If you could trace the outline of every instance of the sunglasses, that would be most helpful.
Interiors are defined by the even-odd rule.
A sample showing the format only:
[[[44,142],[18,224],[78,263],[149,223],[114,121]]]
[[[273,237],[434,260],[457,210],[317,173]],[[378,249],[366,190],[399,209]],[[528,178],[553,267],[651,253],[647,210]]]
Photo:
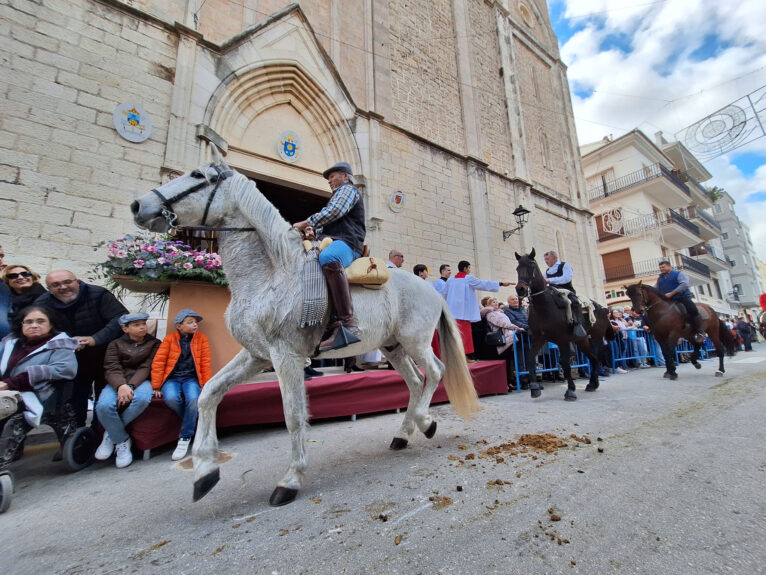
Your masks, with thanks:
[[[28,278],[33,276],[33,273],[28,271],[23,271],[25,272],[11,273],[6,274],[6,277],[11,280],[16,279],[20,277]]]

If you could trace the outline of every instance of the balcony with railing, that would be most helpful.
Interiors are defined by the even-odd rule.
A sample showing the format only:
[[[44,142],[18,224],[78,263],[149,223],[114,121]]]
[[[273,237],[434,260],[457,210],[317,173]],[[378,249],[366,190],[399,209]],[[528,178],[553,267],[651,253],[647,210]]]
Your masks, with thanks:
[[[682,211],[689,220],[694,220],[697,225],[698,225],[701,237],[706,240],[713,239],[722,235],[721,225],[711,216],[697,206],[691,206],[682,210]]]
[[[651,277],[655,278],[659,274],[658,265],[664,258],[659,257],[640,261],[630,262],[623,264],[609,267],[604,269],[604,282],[610,282],[623,281],[631,279],[636,279],[644,277]],[[650,285],[654,285],[654,280],[653,278]]]
[[[702,208],[708,209],[712,208],[714,203],[712,195],[700,182],[691,176],[687,175],[689,188],[692,193],[692,200]]]
[[[686,272],[690,272],[699,276],[705,279],[709,279],[711,277],[710,268],[706,265],[683,254],[676,254],[677,258],[677,267],[684,270]]]
[[[660,214],[659,218],[659,224],[661,228],[664,242],[667,246],[675,249],[679,249],[689,247],[698,244],[700,240],[700,230],[698,226],[690,221],[675,210],[671,209]]]
[[[722,258],[710,244],[701,244],[700,245],[689,248],[690,256],[696,260],[708,266],[711,271],[721,271],[728,270],[730,266],[729,262]]]
[[[681,201],[689,202],[691,195],[691,191],[678,175],[660,163],[656,163],[621,177],[607,181],[600,181],[588,189],[588,198],[591,202],[646,184],[646,192],[656,200],[660,205],[677,204]]]

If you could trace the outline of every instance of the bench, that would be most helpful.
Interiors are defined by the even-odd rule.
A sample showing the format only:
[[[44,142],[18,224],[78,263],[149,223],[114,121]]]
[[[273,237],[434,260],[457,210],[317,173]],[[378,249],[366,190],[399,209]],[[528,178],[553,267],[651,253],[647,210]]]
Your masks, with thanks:
[[[311,418],[315,420],[339,417],[350,417],[354,420],[356,415],[395,410],[407,407],[409,398],[409,392],[401,376],[394,370],[378,370],[320,377],[306,382]],[[284,422],[281,394],[277,380],[259,383],[240,384],[226,393],[218,408],[216,422],[218,429],[241,426]],[[144,459],[149,459],[152,449],[177,441],[182,421],[167,407],[162,399],[152,399],[150,406],[128,427],[134,446],[143,451]],[[468,366],[479,395],[505,394],[509,392],[504,361],[482,361]],[[444,385],[440,383],[431,403],[442,403],[448,401]]]

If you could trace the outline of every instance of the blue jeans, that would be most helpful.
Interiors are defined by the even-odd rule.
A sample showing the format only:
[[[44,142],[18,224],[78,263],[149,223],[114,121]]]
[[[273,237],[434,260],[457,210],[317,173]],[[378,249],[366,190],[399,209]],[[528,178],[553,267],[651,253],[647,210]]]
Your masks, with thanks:
[[[320,253],[318,259],[321,266],[336,261],[341,262],[344,268],[348,266],[361,255],[354,251],[344,242],[339,240],[335,240],[326,248]]]
[[[149,404],[152,398],[153,392],[150,381],[146,380],[134,390],[134,397],[130,404],[120,413],[117,410],[117,392],[112,386],[108,385],[101,391],[95,407],[99,422],[101,423],[109,437],[115,443],[122,443],[130,437],[126,430],[126,426],[143,412]]]
[[[189,438],[193,436],[195,431],[198,414],[198,406],[197,404],[201,389],[197,378],[193,376],[180,379],[168,379],[162,386],[161,391],[165,402],[182,420],[182,425],[179,438]]]
[[[666,364],[664,357],[662,353],[661,347],[657,339],[652,336],[654,341],[654,360],[656,366],[665,366]]]

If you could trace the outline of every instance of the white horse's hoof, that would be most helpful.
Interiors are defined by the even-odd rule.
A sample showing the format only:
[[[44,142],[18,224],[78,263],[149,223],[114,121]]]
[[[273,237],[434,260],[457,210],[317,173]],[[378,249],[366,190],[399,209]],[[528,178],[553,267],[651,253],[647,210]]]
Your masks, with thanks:
[[[432,422],[427,429],[423,432],[426,438],[430,439],[433,438],[436,432],[437,428],[437,423],[436,421],[432,421]]]
[[[217,467],[215,470],[205,475],[194,482],[193,501],[198,501],[203,497],[216,485],[220,478],[220,472]]]
[[[281,486],[277,486],[270,497],[269,502],[270,506],[282,506],[292,502],[297,497],[298,490]]]
[[[388,449],[395,450],[401,450],[407,447],[408,440],[402,438],[394,437]]]

